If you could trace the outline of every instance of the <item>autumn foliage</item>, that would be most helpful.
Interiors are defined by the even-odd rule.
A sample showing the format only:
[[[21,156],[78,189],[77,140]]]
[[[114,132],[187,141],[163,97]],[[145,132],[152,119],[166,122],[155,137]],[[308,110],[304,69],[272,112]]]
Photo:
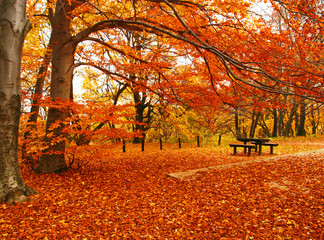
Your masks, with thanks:
[[[23,55],[21,80],[23,91],[19,134],[19,160],[24,181],[41,193],[25,203],[0,204],[0,238],[11,239],[322,239],[324,226],[323,151],[294,155],[283,154],[321,149],[324,143],[322,138],[305,138],[319,132],[324,133],[322,105],[324,101],[323,80],[323,1],[270,0],[266,1],[215,1],[141,0],[135,1],[27,0],[27,13],[34,27],[27,37]],[[216,148],[215,137],[231,139],[248,135],[252,137],[304,136],[304,138],[280,139],[276,158],[244,164],[231,164],[267,158],[266,150],[261,157],[254,153],[249,157],[241,155],[233,156],[226,142]],[[222,165],[220,169],[201,172],[189,179],[181,180],[166,176],[169,173]],[[191,143],[199,136],[203,136],[205,148],[197,148]],[[27,199],[23,190],[5,189],[4,200],[16,191]],[[260,4],[271,10],[265,14],[256,11],[255,4]],[[75,81],[82,82],[82,94],[75,94]],[[178,149],[174,142],[179,139],[185,139],[185,147]],[[144,151],[139,150],[139,140],[148,142]],[[159,151],[158,140],[164,141],[164,149]],[[127,151],[123,154],[121,145],[127,141]]]
[[[121,140],[131,133],[130,128],[134,129],[133,134],[146,136],[147,131],[171,119],[164,116],[171,110],[183,109],[193,115],[190,122],[199,122],[215,131],[220,126],[215,124],[215,115],[245,115],[245,109],[261,126],[263,135],[274,136],[305,135],[304,119],[296,117],[305,105],[311,106],[314,100],[321,102],[323,97],[322,34],[323,24],[320,12],[315,10],[323,4],[318,1],[312,1],[308,4],[294,1],[231,1],[169,1],[165,0],[117,1],[31,1],[27,3],[29,17],[35,27],[26,40],[22,69],[23,88],[26,92],[49,96],[52,102],[43,104],[43,122],[34,124],[43,126],[29,136],[43,137],[45,139],[22,143],[26,155],[37,152],[40,156],[39,172],[58,172],[67,170],[64,163],[69,154],[67,149],[74,144],[79,147],[90,144],[100,146],[99,141],[108,140]],[[83,81],[83,103],[74,103],[73,107],[63,105],[75,99],[73,81]],[[233,133],[237,136],[247,134],[226,124],[219,132]],[[259,4],[270,10],[262,15],[255,7]],[[292,133],[292,118],[299,126],[298,134]],[[314,117],[313,131],[315,135],[319,117]],[[266,122],[273,116],[272,131]],[[275,125],[284,125],[285,120],[287,125],[276,131]],[[189,132],[196,134],[197,130],[193,127]],[[284,110],[291,108],[290,116]],[[46,167],[48,161],[52,163],[51,167]],[[250,135],[254,135],[255,129],[250,131]],[[190,127],[183,124],[181,129]],[[154,134],[161,135],[158,129]],[[39,113],[38,109],[31,114]],[[130,110],[125,110],[125,104]]]
[[[155,239],[317,239],[323,238],[324,217],[323,186],[323,155],[310,154],[298,156],[282,155],[288,152],[296,152],[322,148],[324,143],[319,139],[299,139],[280,141],[276,158],[269,162],[253,163],[245,167],[239,166],[199,173],[195,179],[181,181],[167,176],[168,173],[250,160],[260,158],[257,154],[250,157],[240,155],[233,156],[227,147],[207,147],[199,148],[188,145],[179,150],[176,145],[166,145],[161,152],[157,144],[151,144],[143,153],[138,145],[130,147],[126,153],[122,153],[121,144],[101,149],[102,155],[90,157],[90,163],[85,168],[60,174],[34,175],[26,165],[21,168],[24,179],[29,185],[38,189],[42,193],[32,197],[32,201],[13,206],[5,204],[0,205],[0,236],[4,239]],[[263,158],[269,157],[268,152],[264,151]]]
[[[36,103],[43,108],[48,108],[52,107],[66,113],[67,117],[62,121],[58,121],[51,125],[49,129],[49,133],[45,136],[45,121],[41,120],[35,122],[27,122],[31,114],[25,114],[21,120],[20,128],[21,134],[19,139],[19,143],[21,151],[21,155],[24,163],[28,164],[35,169],[42,155],[47,154],[53,155],[62,153],[60,152],[47,151],[50,145],[55,144],[63,141],[67,146],[64,152],[66,156],[68,168],[74,167],[78,168],[87,164],[89,158],[96,158],[103,148],[110,145],[113,142],[130,139],[136,136],[141,136],[141,132],[128,131],[121,126],[133,123],[129,118],[134,115],[132,106],[128,104],[116,106],[108,103],[96,102],[92,101],[76,102],[57,99],[54,101],[47,97],[40,97]],[[58,128],[62,134],[52,137]],[[109,125],[105,127],[97,128],[101,123]],[[111,125],[117,125],[119,128],[112,128]],[[25,95],[27,101],[30,96]],[[51,140],[46,140],[48,138]]]

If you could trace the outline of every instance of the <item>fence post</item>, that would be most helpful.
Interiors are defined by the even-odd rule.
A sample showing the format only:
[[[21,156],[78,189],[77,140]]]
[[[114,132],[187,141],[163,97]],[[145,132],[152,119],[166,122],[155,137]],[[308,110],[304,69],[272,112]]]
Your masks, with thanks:
[[[124,139],[122,142],[122,146],[123,152],[126,152],[126,141]]]

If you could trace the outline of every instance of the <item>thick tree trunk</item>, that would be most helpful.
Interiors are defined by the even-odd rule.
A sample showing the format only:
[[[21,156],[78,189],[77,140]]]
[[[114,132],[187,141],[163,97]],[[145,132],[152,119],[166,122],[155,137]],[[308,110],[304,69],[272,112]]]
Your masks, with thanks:
[[[0,37],[1,41],[0,48],[0,131],[1,135],[0,140],[0,202],[6,201],[10,203],[17,202],[26,201],[29,194],[36,193],[36,191],[28,187],[22,179],[19,168],[17,152],[18,138],[18,132],[20,113],[20,97],[21,93],[20,84],[20,73],[22,50],[24,39],[31,26],[26,16],[25,7],[26,9],[26,0],[0,0]]]
[[[67,14],[64,3],[64,1],[59,1],[58,0],[52,25],[53,26],[51,39],[52,55],[52,73],[50,95],[53,100],[59,99],[64,100],[71,100],[71,93],[74,65],[74,53],[76,46],[72,39],[70,24],[71,26],[71,20]],[[63,172],[68,169],[65,160],[65,142],[61,141],[54,144],[49,144],[49,149],[44,153],[38,166],[35,171],[37,173],[42,173]],[[50,143],[52,139],[61,136],[64,125],[62,124],[53,131],[51,136],[49,138],[50,126],[57,121],[63,122],[68,115],[68,111],[61,110],[53,107],[49,109],[47,122],[46,125],[46,141]]]

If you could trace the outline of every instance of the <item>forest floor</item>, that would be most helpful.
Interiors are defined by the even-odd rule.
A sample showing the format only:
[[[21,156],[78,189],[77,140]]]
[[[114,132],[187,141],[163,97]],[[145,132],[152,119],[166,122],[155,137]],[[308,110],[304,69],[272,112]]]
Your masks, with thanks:
[[[103,149],[104,154],[91,160],[89,164],[78,170],[73,170],[60,174],[48,174],[34,175],[26,165],[21,167],[23,178],[28,185],[38,190],[41,194],[32,196],[32,201],[15,205],[0,204],[0,239],[324,239],[324,153],[324,138],[297,138],[277,140],[280,144],[274,151],[276,155],[269,155],[266,147],[261,157],[254,152],[251,157],[240,154],[234,156],[226,141],[220,146],[204,146],[199,148],[188,144],[179,149],[176,144],[165,144],[164,150],[160,151],[158,143],[148,143],[143,153],[139,145],[128,144],[126,153],[122,152],[120,145],[113,145],[109,148]],[[208,171],[200,171],[192,178],[180,180],[167,174],[209,167],[216,166]],[[229,164],[231,167],[216,167]]]

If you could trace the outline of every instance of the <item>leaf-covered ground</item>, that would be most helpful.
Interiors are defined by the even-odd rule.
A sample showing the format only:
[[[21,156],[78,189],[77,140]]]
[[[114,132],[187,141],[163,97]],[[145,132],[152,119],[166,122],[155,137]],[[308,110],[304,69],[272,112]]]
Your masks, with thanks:
[[[149,144],[142,153],[139,146],[128,146],[126,153],[122,153],[119,145],[107,150],[104,159],[93,159],[90,164],[78,171],[71,171],[61,174],[34,175],[23,166],[22,171],[25,182],[42,193],[32,197],[32,201],[13,206],[0,203],[0,239],[324,239],[324,156],[316,154],[300,156],[283,156],[277,161],[261,163],[252,163],[244,167],[236,165],[230,168],[199,173],[196,179],[189,181],[182,181],[166,176],[169,172],[175,172],[242,161],[248,161],[261,158],[256,154],[250,157],[232,155],[232,149],[226,147],[185,147],[177,150],[176,145],[169,145],[161,152],[157,144]],[[308,140],[282,141],[275,151],[277,156],[294,151],[301,151],[324,148],[324,140]],[[269,157],[265,149],[263,157]]]

